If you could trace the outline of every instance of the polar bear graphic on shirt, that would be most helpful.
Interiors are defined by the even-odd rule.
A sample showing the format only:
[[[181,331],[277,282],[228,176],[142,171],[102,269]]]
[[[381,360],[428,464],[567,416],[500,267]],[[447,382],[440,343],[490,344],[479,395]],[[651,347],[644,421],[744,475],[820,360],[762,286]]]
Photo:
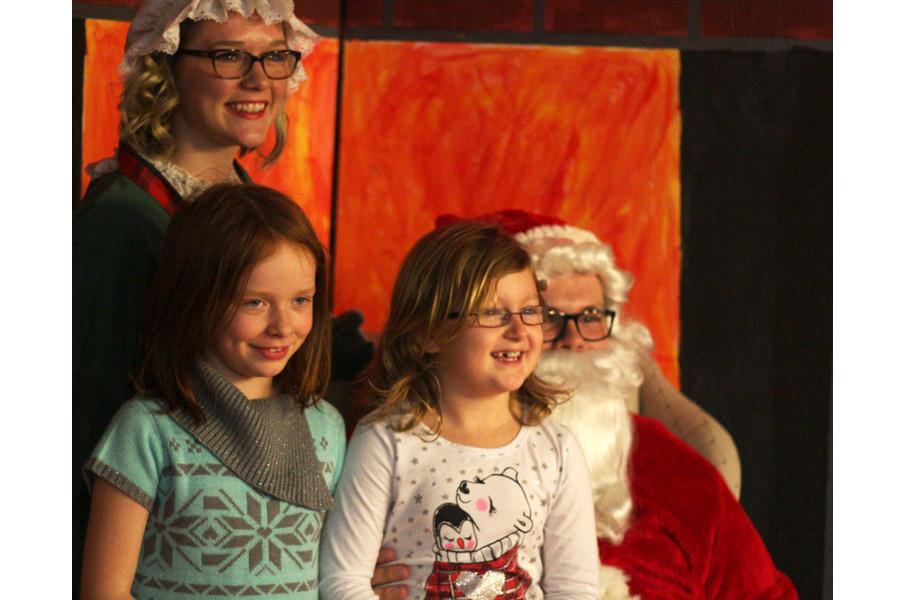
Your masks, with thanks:
[[[530,576],[518,564],[517,557],[519,545],[524,535],[532,530],[531,508],[515,468],[509,467],[499,473],[460,482],[456,490],[456,503],[444,503],[434,511],[433,526],[436,556],[431,575],[426,582],[426,600],[452,599],[464,599],[523,598],[531,582]]]

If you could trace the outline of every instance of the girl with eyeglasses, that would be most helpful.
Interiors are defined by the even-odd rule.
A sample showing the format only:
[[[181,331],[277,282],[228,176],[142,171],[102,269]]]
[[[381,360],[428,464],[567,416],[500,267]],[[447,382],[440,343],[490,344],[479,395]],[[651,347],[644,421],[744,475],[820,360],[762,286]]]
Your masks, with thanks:
[[[457,598],[555,598],[596,600],[599,592],[590,481],[582,452],[570,431],[544,418],[566,394],[533,376],[542,347],[542,325],[546,317],[528,252],[497,227],[468,221],[439,228],[418,240],[403,262],[393,291],[389,316],[368,379],[376,408],[357,429],[349,445],[345,467],[323,535],[320,588],[323,599],[370,599],[376,597],[368,579],[380,546],[391,546],[412,574],[407,581],[410,598],[444,599]]]

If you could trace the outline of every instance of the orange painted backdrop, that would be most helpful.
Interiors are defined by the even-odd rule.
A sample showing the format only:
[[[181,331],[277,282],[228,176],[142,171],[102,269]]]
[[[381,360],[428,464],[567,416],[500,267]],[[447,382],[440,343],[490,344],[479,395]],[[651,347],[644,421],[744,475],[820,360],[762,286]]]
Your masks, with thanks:
[[[337,224],[335,312],[357,307],[366,315],[365,330],[378,331],[384,324],[392,285],[403,256],[417,238],[432,228],[436,215],[447,212],[470,216],[505,208],[516,208],[557,215],[571,223],[594,231],[614,248],[619,264],[636,276],[628,313],[648,325],[657,343],[656,356],[670,380],[678,382],[680,247],[680,196],[679,151],[681,120],[678,96],[679,60],[677,51],[357,41],[347,43],[341,144],[340,191]]]
[[[270,169],[262,169],[257,154],[246,155],[241,161],[254,181],[280,190],[296,200],[308,214],[320,238],[328,243],[330,228],[338,45],[336,39],[324,39],[303,63],[309,77],[291,97],[286,108],[289,120],[289,137],[283,154]],[[128,22],[90,20],[86,20],[86,51],[84,77],[84,107],[82,164],[87,165],[114,154],[118,139],[118,100],[122,88],[116,69],[122,57]],[[82,174],[82,194],[86,188],[90,178]]]
[[[336,258],[335,313],[355,307],[363,312],[367,332],[382,328],[395,275],[406,250],[445,212],[471,216],[504,208],[517,208],[558,215],[573,224],[593,230],[614,248],[620,266],[636,275],[628,314],[649,326],[657,343],[656,356],[671,381],[678,382],[680,227],[679,148],[681,121],[678,99],[679,59],[676,51],[390,42],[347,42],[346,51]],[[329,238],[338,43],[326,38],[304,62],[310,76],[289,102],[290,137],[283,157],[268,171],[261,170],[254,155],[241,159],[255,181],[286,191],[305,208],[323,241]],[[88,20],[84,85],[83,165],[111,155],[117,143],[117,103],[121,87],[116,72],[128,23]]]

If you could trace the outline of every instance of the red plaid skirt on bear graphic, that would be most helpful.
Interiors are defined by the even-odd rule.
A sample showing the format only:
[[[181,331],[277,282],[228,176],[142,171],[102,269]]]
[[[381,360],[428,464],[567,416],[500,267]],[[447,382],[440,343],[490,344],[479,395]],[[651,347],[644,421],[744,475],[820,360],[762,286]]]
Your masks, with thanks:
[[[498,594],[489,597],[490,600],[524,600],[526,592],[531,583],[531,578],[527,572],[517,564],[518,545],[498,558],[488,562],[474,563],[453,563],[436,560],[433,565],[433,569],[426,582],[426,600],[488,600],[487,591],[493,588]],[[503,584],[498,585],[500,576]]]

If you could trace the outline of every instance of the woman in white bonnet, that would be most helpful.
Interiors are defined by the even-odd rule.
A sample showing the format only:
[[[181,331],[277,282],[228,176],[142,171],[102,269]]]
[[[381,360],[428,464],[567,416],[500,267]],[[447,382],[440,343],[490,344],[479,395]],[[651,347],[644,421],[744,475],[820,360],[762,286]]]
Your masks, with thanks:
[[[276,143],[262,159],[270,165],[283,150],[287,131],[285,101],[306,77],[301,61],[314,49],[319,37],[295,16],[292,0],[145,0],[130,25],[120,72],[125,86],[120,99],[120,143],[115,157],[92,166],[93,180],[73,218],[73,523],[74,588],[77,594],[89,499],[81,473],[82,466],[118,407],[135,393],[130,383],[142,310],[170,217],[180,204],[216,182],[250,180],[236,158],[258,150],[274,124]],[[385,569],[378,572],[376,580],[389,581],[398,575]]]

